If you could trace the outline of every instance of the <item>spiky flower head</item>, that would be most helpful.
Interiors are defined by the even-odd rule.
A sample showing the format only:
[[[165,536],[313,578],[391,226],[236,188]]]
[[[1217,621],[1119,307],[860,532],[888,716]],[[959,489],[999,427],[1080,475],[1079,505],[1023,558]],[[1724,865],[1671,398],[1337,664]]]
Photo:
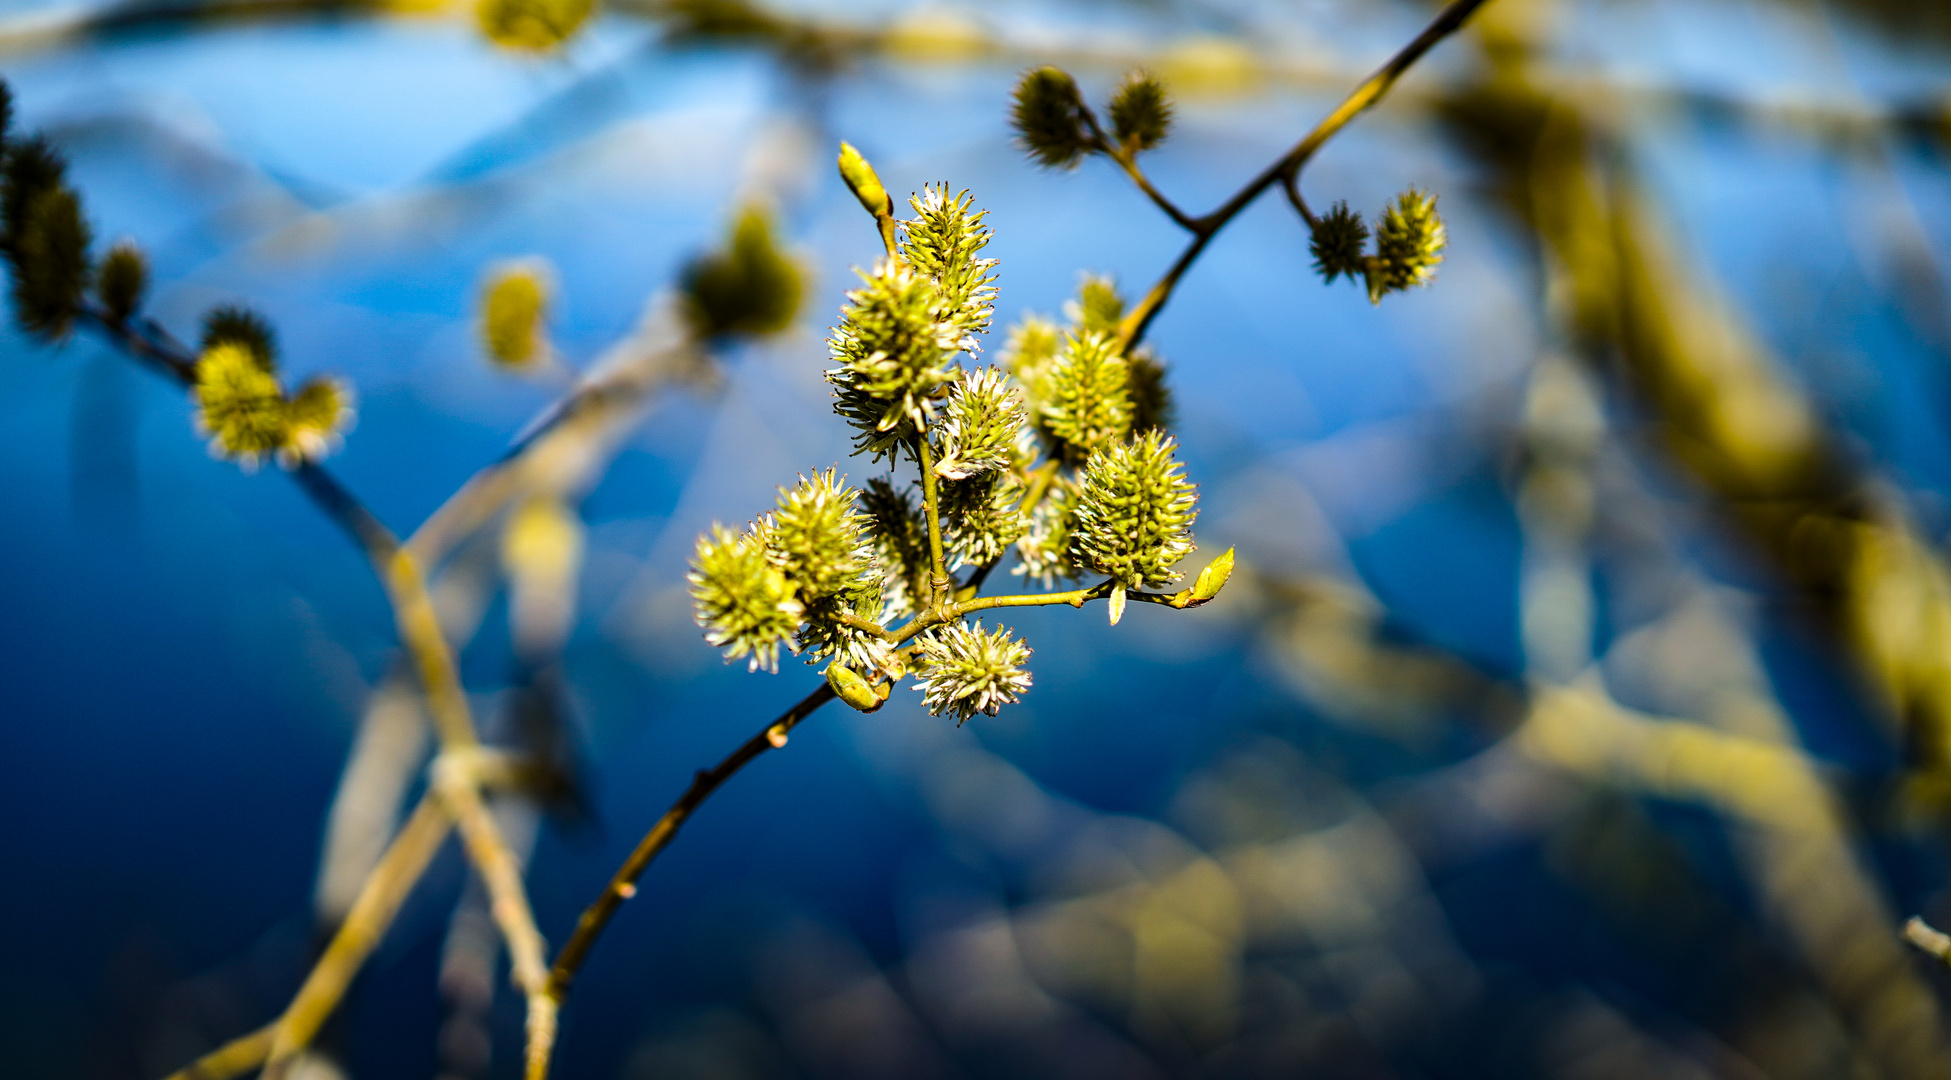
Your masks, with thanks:
[[[966,479],[943,481],[940,486],[940,514],[944,546],[956,567],[986,564],[1000,558],[1027,530],[1029,522],[1019,508],[1025,491],[1007,472],[991,472]]]
[[[725,249],[694,259],[684,270],[680,281],[693,325],[703,337],[773,334],[790,326],[804,293],[800,269],[776,246],[771,221],[763,206],[751,203],[741,211]]]
[[[922,692],[931,715],[953,714],[960,725],[978,713],[996,715],[1001,706],[1018,702],[1031,685],[1031,674],[1022,666],[1032,652],[1026,643],[1012,637],[1006,626],[985,634],[979,621],[973,628],[958,621],[932,629],[917,637],[915,690]]]
[[[343,443],[343,435],[352,425],[356,417],[351,389],[338,379],[315,377],[306,382],[287,402],[287,439],[278,452],[280,463],[292,467],[302,462],[317,462],[337,451]]]
[[[148,281],[148,266],[143,253],[132,241],[122,240],[113,245],[102,261],[96,275],[95,293],[110,321],[121,323],[134,315],[141,305]]]
[[[1147,150],[1162,142],[1168,133],[1172,119],[1172,106],[1163,86],[1150,72],[1135,70],[1127,74],[1114,93],[1109,108],[1114,136],[1124,148],[1134,152]]]
[[[477,23],[483,34],[498,46],[515,51],[537,53],[551,51],[561,44],[585,22],[595,9],[594,0],[479,0],[476,9]]]
[[[939,318],[957,332],[956,347],[973,353],[980,351],[976,335],[986,333],[992,321],[997,260],[977,257],[994,235],[982,222],[988,211],[972,210],[973,200],[968,190],[950,197],[946,183],[929,186],[910,200],[917,218],[902,223],[906,232],[901,254],[915,271],[934,282],[940,298]]]
[[[867,569],[871,550],[864,538],[866,519],[856,508],[857,494],[831,468],[804,478],[791,489],[781,488],[775,511],[766,519],[764,533],[772,561],[796,587],[799,599],[808,606],[833,598],[857,586]]]
[[[905,263],[888,259],[862,276],[863,286],[847,294],[848,302],[829,340],[831,356],[842,365],[826,372],[826,379],[835,387],[836,411],[860,431],[855,452],[872,452],[876,459],[893,454],[895,445],[932,416],[934,394],[954,377],[947,364],[959,349],[961,334],[952,324],[941,321],[941,298],[932,280],[911,270]]]
[[[999,368],[982,368],[957,380],[950,388],[938,429],[942,441],[935,472],[953,481],[1008,467],[1016,460],[1018,439],[1028,416],[1022,395]]]
[[[1071,539],[1076,527],[1077,493],[1075,484],[1059,476],[1039,505],[1032,510],[1028,530],[1017,542],[1018,564],[1011,572],[1050,588],[1059,579],[1073,580],[1082,576],[1083,570],[1071,559]]]
[[[222,343],[243,347],[266,372],[275,372],[278,356],[278,347],[274,328],[264,316],[249,307],[235,304],[224,304],[211,309],[203,315],[200,350],[206,353]]]
[[[479,330],[483,347],[490,359],[498,365],[515,370],[528,368],[546,357],[550,351],[546,325],[551,290],[550,273],[547,264],[538,259],[524,259],[500,264],[491,269],[481,293]]]
[[[929,595],[932,575],[926,522],[921,509],[906,489],[897,489],[887,477],[869,478],[860,495],[860,505],[869,520],[875,558],[884,571],[884,598],[888,618],[896,618],[912,614],[919,610],[920,601]]]
[[[1092,148],[1092,138],[1087,126],[1085,104],[1075,81],[1068,73],[1054,67],[1045,66],[1025,72],[1014,90],[1012,118],[1021,145],[1040,165],[1053,168],[1073,168],[1084,153]]]
[[[75,192],[59,184],[41,190],[26,203],[23,221],[13,237],[13,300],[17,319],[25,331],[42,340],[55,341],[66,336],[81,305],[90,272],[88,250],[92,237]]]
[[[1394,204],[1385,209],[1376,231],[1377,254],[1369,265],[1367,283],[1372,302],[1378,303],[1382,295],[1414,286],[1425,286],[1432,280],[1446,243],[1445,227],[1437,213],[1435,197],[1411,188],[1403,193]]]
[[[799,624],[802,610],[791,583],[769,557],[764,538],[755,531],[737,535],[715,523],[709,535],[700,535],[688,577],[696,622],[704,629],[707,642],[723,650],[727,662],[747,656],[749,670],[776,671],[780,646],[788,643]]]
[[[198,404],[197,426],[208,439],[212,455],[237,462],[247,470],[254,469],[262,458],[285,448],[290,436],[290,415],[280,384],[245,344],[226,340],[206,350],[196,364],[193,394]]]
[[[1315,268],[1325,281],[1330,283],[1344,274],[1351,282],[1366,271],[1368,260],[1366,253],[1369,230],[1361,216],[1350,209],[1345,201],[1337,201],[1328,212],[1317,219],[1310,240],[1310,251],[1313,256]]]
[[[1064,304],[1065,314],[1079,330],[1112,333],[1116,331],[1123,316],[1125,303],[1113,279],[1107,276],[1087,273],[1081,277],[1078,299]]]
[[[1079,493],[1075,528],[1068,547],[1073,561],[1112,579],[1120,590],[1168,584],[1179,578],[1172,568],[1194,548],[1190,528],[1196,516],[1197,489],[1183,477],[1173,438],[1154,430],[1129,441],[1110,444],[1093,453],[1086,465]]]
[[[896,663],[893,648],[883,636],[850,625],[835,616],[842,614],[872,623],[883,624],[890,617],[884,601],[883,570],[878,566],[868,566],[857,580],[836,596],[807,605],[804,613],[805,625],[800,628],[796,643],[810,664],[829,657],[859,671],[874,672],[888,669]]]
[[[18,262],[18,245],[26,227],[32,205],[42,195],[65,185],[66,162],[41,135],[9,143],[0,161],[5,166],[0,172],[0,227],[4,227],[5,248]]]
[[[1147,344],[1132,351],[1127,358],[1128,370],[1127,387],[1132,413],[1131,431],[1140,433],[1157,428],[1168,430],[1175,424],[1176,407],[1170,388],[1165,381],[1165,364]]]
[[[1061,352],[1046,370],[1040,389],[1042,426],[1068,446],[1071,456],[1081,458],[1102,445],[1122,439],[1131,428],[1132,412],[1128,386],[1128,366],[1112,333],[1087,330],[1066,335]]]

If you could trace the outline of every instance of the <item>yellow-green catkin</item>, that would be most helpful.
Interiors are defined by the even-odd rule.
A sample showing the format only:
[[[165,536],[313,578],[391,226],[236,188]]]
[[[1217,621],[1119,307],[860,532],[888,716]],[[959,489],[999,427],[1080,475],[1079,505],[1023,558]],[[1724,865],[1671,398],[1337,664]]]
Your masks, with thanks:
[[[550,51],[558,47],[578,30],[595,11],[594,0],[480,0],[476,8],[477,24],[484,35],[497,46],[516,51],[537,53]]]
[[[550,285],[545,267],[532,261],[504,264],[492,272],[482,292],[480,330],[483,347],[495,364],[513,370],[525,370],[538,365],[549,353],[546,319],[550,296]]]

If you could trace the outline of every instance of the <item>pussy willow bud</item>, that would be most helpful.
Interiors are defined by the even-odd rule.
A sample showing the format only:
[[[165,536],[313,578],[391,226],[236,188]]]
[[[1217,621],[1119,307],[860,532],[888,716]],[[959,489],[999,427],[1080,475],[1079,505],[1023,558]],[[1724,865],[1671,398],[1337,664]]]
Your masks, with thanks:
[[[148,269],[146,260],[140,249],[131,241],[123,240],[115,244],[103,259],[96,275],[95,292],[109,318],[116,323],[124,322],[139,310],[147,287]]]
[[[206,354],[222,343],[241,346],[267,372],[275,372],[278,356],[278,347],[274,328],[261,314],[245,306],[226,304],[211,309],[203,316],[200,351]]]
[[[1067,72],[1047,66],[1028,71],[1021,78],[1014,92],[1012,120],[1022,146],[1040,165],[1055,168],[1071,168],[1092,146],[1092,138],[1086,123],[1086,107],[1076,83]]]
[[[1148,72],[1134,71],[1126,75],[1114,93],[1109,109],[1114,135],[1122,146],[1133,151],[1148,150],[1164,140],[1169,131],[1172,118],[1171,104],[1162,84]]]
[[[1166,368],[1149,345],[1137,347],[1128,357],[1127,391],[1131,404],[1131,430],[1136,433],[1157,429],[1169,431],[1175,423],[1176,407],[1170,387],[1165,382]]]
[[[931,629],[917,638],[916,668],[919,676],[913,687],[924,694],[924,701],[932,715],[953,714],[961,724],[979,712],[994,716],[1002,705],[1016,703],[1031,684],[1031,675],[1021,666],[1032,652],[1026,644],[1011,637],[1009,629],[1001,627],[985,635],[979,622],[972,628],[958,622]]]
[[[1197,490],[1182,476],[1182,465],[1175,460],[1176,443],[1155,430],[1127,442],[1113,443],[1093,453],[1086,464],[1078,496],[1076,527],[1070,539],[1070,555],[1077,563],[1111,578],[1119,586],[1129,589],[1172,583],[1179,576],[1172,568],[1193,549],[1190,527],[1196,517]]]
[[[307,381],[287,403],[287,434],[285,443],[278,452],[280,462],[290,468],[303,462],[317,462],[336,452],[343,445],[343,435],[353,425],[355,414],[350,388],[336,379],[316,377]]]
[[[1112,333],[1116,331],[1124,313],[1125,302],[1111,277],[1086,273],[1081,281],[1077,300],[1066,302],[1065,313],[1079,330]]]
[[[801,608],[791,584],[769,558],[763,539],[752,533],[737,535],[715,523],[710,534],[699,538],[687,579],[694,604],[694,615],[710,644],[723,650],[727,662],[749,656],[748,669],[776,671],[780,647],[788,643],[800,622]]]
[[[838,169],[843,180],[869,214],[879,219],[893,214],[892,200],[870,163],[850,144],[843,141],[838,158]]]
[[[1339,276],[1344,275],[1353,280],[1367,270],[1366,247],[1370,232],[1359,214],[1351,210],[1345,201],[1337,201],[1328,212],[1317,219],[1310,240],[1310,251],[1314,258],[1314,266],[1326,282],[1332,282]]]
[[[884,700],[867,680],[846,666],[836,663],[828,666],[825,673],[826,681],[840,700],[858,711],[872,712],[884,705]]]
[[[64,186],[66,162],[42,137],[37,135],[11,144],[0,160],[4,162],[4,172],[0,172],[0,224],[4,228],[5,247],[10,251],[16,249],[28,218],[31,205],[42,193]]]
[[[956,566],[982,565],[998,559],[1028,530],[1028,520],[1018,509],[1023,495],[1023,488],[1007,472],[992,472],[962,480],[943,481],[940,486],[940,514],[944,545]]]
[[[63,185],[43,190],[28,203],[24,223],[14,238],[14,300],[16,316],[24,330],[45,341],[65,337],[79,309],[89,274],[87,249],[92,239],[75,193]]]
[[[938,475],[955,481],[982,473],[1006,468],[1015,461],[1017,440],[1027,417],[1021,393],[1009,384],[1008,378],[998,369],[985,367],[963,377],[951,386],[938,429],[941,436],[940,458],[934,468]]]
[[[860,495],[860,505],[869,519],[875,554],[885,573],[885,601],[890,618],[913,614],[919,609],[919,601],[930,595],[932,571],[928,546],[927,525],[921,509],[905,490],[898,489],[885,477],[875,477],[868,480]]]
[[[857,495],[830,469],[802,479],[793,489],[781,489],[775,512],[769,517],[766,539],[770,559],[796,587],[799,599],[808,606],[839,595],[858,581],[866,570],[869,554],[863,538],[866,520],[855,508]]]
[[[212,455],[237,462],[247,470],[254,469],[262,458],[285,448],[290,434],[290,414],[279,382],[247,345],[234,340],[217,342],[203,353],[196,364],[193,394],[198,404],[197,427],[208,439]]]
[[[828,382],[835,387],[836,411],[864,433],[856,439],[856,452],[871,452],[877,457],[891,454],[904,432],[925,423],[933,413],[935,392],[954,377],[946,365],[959,348],[958,330],[937,320],[941,300],[933,281],[892,259],[879,265],[872,274],[862,274],[863,286],[848,293],[841,320],[829,339],[830,355],[843,366],[825,372]]]
[[[1123,438],[1130,429],[1131,419],[1127,364],[1118,351],[1117,341],[1109,332],[1085,331],[1066,336],[1062,350],[1046,371],[1041,385],[1043,427],[1070,447],[1074,456],[1083,457],[1096,448]]]
[[[479,0],[476,9],[477,24],[484,35],[496,45],[510,50],[537,53],[553,50],[580,28],[594,10],[594,0]]]
[[[1425,286],[1432,280],[1446,243],[1445,228],[1436,210],[1434,197],[1412,188],[1400,195],[1396,203],[1385,209],[1376,231],[1377,253],[1368,270],[1368,288],[1372,302],[1378,303],[1382,295],[1414,286]]]
[[[1206,602],[1217,596],[1229,579],[1234,566],[1235,556],[1234,548],[1230,547],[1200,571],[1191,589],[1191,599],[1196,602]]]
[[[692,322],[700,336],[711,338],[727,335],[761,335],[775,333],[790,326],[803,296],[802,272],[775,244],[771,221],[762,206],[750,205],[740,213],[726,249],[694,259],[683,271],[681,282]]]
[[[1077,579],[1083,571],[1070,557],[1071,540],[1076,526],[1076,489],[1069,480],[1058,477],[1041,503],[1032,511],[1030,529],[1017,543],[1019,563],[1011,572],[1050,587],[1058,579]]]
[[[483,347],[493,362],[510,369],[524,369],[545,358],[549,352],[546,319],[550,296],[549,272],[546,265],[538,260],[523,260],[496,266],[483,286],[480,331]]]
[[[956,332],[956,347],[973,353],[980,351],[976,336],[987,332],[992,320],[997,260],[977,257],[994,235],[983,223],[988,211],[973,210],[973,198],[967,190],[950,197],[946,184],[927,187],[910,201],[917,218],[904,223],[905,237],[900,250],[914,271],[934,282],[939,296],[938,319]]]
[[[804,620],[797,639],[799,649],[808,655],[810,661],[830,657],[841,663],[869,672],[888,670],[896,664],[892,646],[881,633],[851,625],[840,617],[847,616],[876,625],[891,617],[884,602],[885,590],[884,569],[864,560],[860,573],[836,595],[805,603]]]

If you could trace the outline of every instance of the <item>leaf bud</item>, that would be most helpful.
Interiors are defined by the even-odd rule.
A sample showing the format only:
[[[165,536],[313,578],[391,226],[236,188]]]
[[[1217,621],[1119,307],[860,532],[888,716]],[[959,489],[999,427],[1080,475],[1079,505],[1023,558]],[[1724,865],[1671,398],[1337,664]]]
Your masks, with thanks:
[[[140,308],[148,283],[148,269],[146,259],[140,249],[131,241],[123,240],[114,245],[103,259],[96,276],[95,292],[109,318],[116,323],[126,322]]]
[[[1199,572],[1191,589],[1191,598],[1194,603],[1203,603],[1216,597],[1229,579],[1233,569],[1235,558],[1234,548],[1230,547]]]
[[[1125,149],[1134,152],[1147,150],[1162,142],[1168,133],[1172,119],[1172,107],[1162,84],[1148,72],[1136,70],[1127,74],[1115,92],[1109,107],[1114,135]]]
[[[1052,168],[1069,168],[1074,166],[1084,153],[1094,148],[1094,140],[1088,128],[1086,107],[1076,83],[1069,74],[1057,68],[1047,66],[1029,70],[1021,78],[1014,92],[1012,123],[1018,134],[1020,145],[1041,165]]]
[[[878,220],[893,215],[893,202],[870,163],[850,144],[842,141],[837,163],[840,175],[864,208]]]
[[[826,681],[839,699],[851,707],[862,712],[872,712],[880,708],[885,700],[866,679],[845,665],[835,663],[828,666],[825,673]]]

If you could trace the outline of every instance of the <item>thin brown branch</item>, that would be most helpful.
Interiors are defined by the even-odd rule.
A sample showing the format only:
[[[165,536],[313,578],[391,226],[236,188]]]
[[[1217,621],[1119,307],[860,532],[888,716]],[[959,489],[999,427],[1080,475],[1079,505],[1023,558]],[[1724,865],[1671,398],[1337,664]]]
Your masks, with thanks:
[[[1427,28],[1359,86],[1293,148],[1247,184],[1219,208],[1192,223],[1193,239],[1167,272],[1120,324],[1119,337],[1126,350],[1138,343],[1183,276],[1215,235],[1272,185],[1286,177],[1296,178],[1318,149],[1356,117],[1384,97],[1399,78],[1437,43],[1458,29],[1487,0],[1452,0]]]
[[[477,780],[466,759],[445,756],[435,764],[433,779],[437,796],[456,822],[465,846],[490,897],[490,912],[508,946],[513,980],[525,995],[527,1006],[526,1075],[535,1078],[545,1075],[556,1031],[556,1002],[548,992],[547,947],[536,925],[523,882],[523,870],[481,796]]]
[[[418,561],[374,515],[325,469],[308,462],[290,474],[315,504],[351,535],[367,555],[391,602],[401,643],[413,661],[444,752],[436,771],[442,798],[462,824],[468,853],[494,898],[494,913],[509,945],[515,978],[529,999],[530,1062],[545,1061],[555,1028],[555,1004],[542,990],[546,977],[545,953],[512,852],[479,796],[478,779],[471,769],[456,771],[450,763],[479,749],[479,740],[450,646],[444,637]],[[186,387],[195,383],[195,360],[190,351],[153,324],[145,323],[141,332],[95,308],[84,308],[82,315],[137,358],[162,369]],[[345,974],[347,981],[357,968],[356,961]]]
[[[592,946],[624,902],[636,894],[636,883],[654,859],[667,847],[694,811],[724,782],[766,751],[785,745],[787,735],[799,723],[836,696],[832,689],[823,683],[711,769],[699,771],[686,791],[656,822],[617,871],[600,896],[583,913],[574,932],[559,953],[549,979],[549,992],[558,1003],[564,998]]]

